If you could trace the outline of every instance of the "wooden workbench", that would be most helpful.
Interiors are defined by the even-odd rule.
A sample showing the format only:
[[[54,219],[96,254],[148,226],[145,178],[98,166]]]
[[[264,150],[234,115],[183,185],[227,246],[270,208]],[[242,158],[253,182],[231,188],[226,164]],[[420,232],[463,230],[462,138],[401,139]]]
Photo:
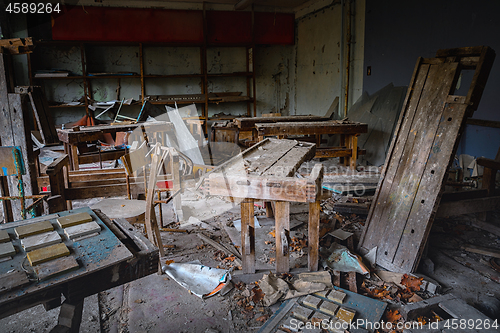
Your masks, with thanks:
[[[240,135],[247,137],[250,136],[251,138],[248,142],[252,145],[256,143],[258,135],[255,126],[258,123],[268,123],[291,122],[310,122],[327,121],[331,118],[323,116],[303,115],[297,116],[290,116],[268,117],[242,117],[233,119],[233,123],[237,126]]]
[[[94,141],[104,141],[106,134],[115,134],[118,132],[128,132],[133,131],[139,128],[143,129],[148,136],[150,141],[153,133],[161,133],[162,144],[166,144],[166,134],[174,130],[173,124],[169,122],[141,122],[143,123],[127,124],[84,126],[66,129],[57,129],[58,138],[64,145],[64,149],[70,158],[70,166],[71,170],[79,170],[79,166],[80,162],[86,163],[95,162],[101,160],[114,160],[119,158],[125,154],[125,150],[119,150],[103,152],[100,155],[96,154],[85,156],[78,156],[78,145]]]
[[[265,136],[276,136],[280,138],[299,135],[316,135],[317,139],[317,147],[315,157],[319,158],[326,157],[338,157],[345,158],[344,163],[354,169],[356,168],[356,164],[357,156],[366,152],[358,149],[357,142],[357,137],[363,133],[367,133],[368,128],[367,124],[357,122],[341,121],[320,121],[288,122],[266,123],[256,123],[255,128],[259,137],[259,141],[263,140]],[[340,147],[319,148],[321,135],[325,134],[340,134]]]
[[[0,286],[0,319],[43,303],[47,310],[61,306],[59,321],[69,320],[76,325],[71,332],[77,332],[81,319],[81,311],[84,298],[91,295],[157,272],[159,259],[158,251],[142,234],[135,232],[131,226],[125,221],[118,221],[112,222],[98,210],[92,211],[88,207],[1,225],[0,230],[6,230],[17,252],[11,259],[0,263],[0,275],[3,285]],[[69,272],[38,281],[37,276],[30,272],[31,268],[25,259],[26,253],[20,245],[20,241],[15,235],[14,228],[46,220],[50,221],[54,228],[62,237],[63,241],[70,250],[70,256],[77,260],[79,267]],[[64,233],[55,220],[58,217],[80,212],[88,212],[99,225],[101,230],[98,235],[73,241],[66,239]],[[6,278],[6,274],[15,274],[18,280],[26,280],[23,285],[15,285],[21,283],[12,279]],[[66,316],[68,308],[73,314],[70,319]],[[61,295],[65,295],[65,302],[61,305]]]
[[[309,203],[308,248],[309,246],[308,265],[310,271],[316,271],[318,266],[319,228],[320,196],[322,192],[323,165],[319,164],[314,167],[309,178],[297,178],[293,176],[302,163],[313,158],[315,153],[315,144],[293,140],[281,140],[268,138],[256,144],[212,171],[205,181],[204,187],[208,194],[225,196],[241,202],[241,228],[243,273],[255,273],[254,200],[264,200],[274,202],[274,211],[276,227],[276,272],[289,272],[289,222],[290,202],[298,202]]]

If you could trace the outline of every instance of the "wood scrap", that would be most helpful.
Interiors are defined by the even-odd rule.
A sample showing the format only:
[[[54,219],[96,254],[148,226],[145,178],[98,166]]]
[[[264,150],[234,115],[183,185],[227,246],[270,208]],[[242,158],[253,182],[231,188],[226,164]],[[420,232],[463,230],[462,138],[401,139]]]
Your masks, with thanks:
[[[490,248],[477,246],[473,245],[465,245],[461,247],[466,251],[475,253],[483,255],[490,256],[496,258],[500,258],[500,252],[499,250]]]
[[[235,262],[237,266],[242,266],[241,256],[239,253],[235,253],[224,246],[206,236],[201,233],[198,233],[197,236],[203,241],[207,243],[217,249],[225,253],[234,255],[237,258],[233,261]]]

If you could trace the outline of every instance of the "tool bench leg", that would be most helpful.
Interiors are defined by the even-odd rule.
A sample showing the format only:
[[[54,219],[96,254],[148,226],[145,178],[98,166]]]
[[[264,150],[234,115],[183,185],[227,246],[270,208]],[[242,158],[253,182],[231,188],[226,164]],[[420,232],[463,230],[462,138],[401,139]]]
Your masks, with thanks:
[[[276,252],[276,273],[282,273],[289,272],[289,233],[290,225],[289,221],[290,209],[290,203],[282,201],[275,201],[275,218]]]
[[[320,201],[309,203],[309,211],[308,234],[308,267],[309,271],[318,271],[319,249],[319,237],[320,215]]]
[[[357,143],[357,135],[350,135],[349,140],[349,147],[351,150],[352,151],[350,159],[350,167],[352,170],[356,170],[357,162],[357,148],[358,150]]]
[[[242,255],[242,263],[243,273],[247,274],[250,273],[252,274],[255,273],[255,236],[254,213],[254,199],[246,199],[241,202],[241,235],[242,245],[241,249]]]
[[[57,327],[52,328],[51,333],[60,333],[64,332],[71,333],[78,333],[79,331],[82,318],[83,306],[84,300],[82,299],[79,301],[74,301],[70,303],[66,300],[61,306]]]

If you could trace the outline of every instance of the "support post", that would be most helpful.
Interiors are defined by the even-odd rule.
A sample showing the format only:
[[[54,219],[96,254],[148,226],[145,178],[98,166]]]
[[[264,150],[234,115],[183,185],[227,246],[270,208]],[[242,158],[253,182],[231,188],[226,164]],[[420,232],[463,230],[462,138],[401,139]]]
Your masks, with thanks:
[[[255,273],[255,236],[254,213],[254,199],[246,199],[241,202],[241,234],[242,246],[241,248],[243,268],[243,273],[247,274],[250,273],[252,274]]]
[[[289,221],[290,207],[290,203],[283,201],[275,201],[275,223],[276,245],[276,273],[282,273],[289,272],[289,235],[290,225]]]

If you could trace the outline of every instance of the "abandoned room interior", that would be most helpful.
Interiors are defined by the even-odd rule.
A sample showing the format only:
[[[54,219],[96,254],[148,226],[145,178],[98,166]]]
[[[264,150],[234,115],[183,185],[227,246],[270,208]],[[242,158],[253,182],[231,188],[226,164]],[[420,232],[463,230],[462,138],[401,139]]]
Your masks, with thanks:
[[[56,1],[2,1],[0,19],[0,332],[254,332],[258,333],[285,332],[499,332],[500,309],[500,110],[495,101],[500,83],[499,1],[295,0],[64,0]]]

